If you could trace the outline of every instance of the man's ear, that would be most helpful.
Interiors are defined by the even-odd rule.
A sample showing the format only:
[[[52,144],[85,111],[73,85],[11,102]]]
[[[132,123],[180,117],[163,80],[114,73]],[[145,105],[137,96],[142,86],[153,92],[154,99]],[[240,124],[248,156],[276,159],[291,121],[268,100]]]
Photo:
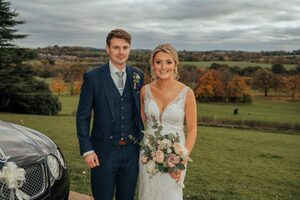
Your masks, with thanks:
[[[110,53],[109,48],[109,46],[107,44],[105,48],[107,53],[108,55]]]

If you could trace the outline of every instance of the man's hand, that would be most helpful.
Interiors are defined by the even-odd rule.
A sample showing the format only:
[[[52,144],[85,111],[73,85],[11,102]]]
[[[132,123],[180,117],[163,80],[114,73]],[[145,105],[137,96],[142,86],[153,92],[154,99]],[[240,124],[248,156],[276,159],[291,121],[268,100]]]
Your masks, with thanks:
[[[84,155],[84,160],[86,163],[88,167],[92,168],[96,167],[100,165],[99,160],[95,152],[89,154],[85,156]]]

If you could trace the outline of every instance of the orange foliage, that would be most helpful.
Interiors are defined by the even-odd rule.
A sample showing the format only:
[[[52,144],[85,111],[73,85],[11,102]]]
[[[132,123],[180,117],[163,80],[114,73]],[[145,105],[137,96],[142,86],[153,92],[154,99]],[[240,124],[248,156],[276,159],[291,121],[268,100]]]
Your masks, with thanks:
[[[230,97],[235,97],[240,98],[246,95],[251,95],[250,92],[250,87],[247,85],[246,80],[244,77],[236,76],[234,76],[228,84],[228,89],[227,87],[228,94],[226,94]]]
[[[222,97],[224,94],[225,90],[224,86],[220,80],[218,78],[217,71],[213,70],[210,70],[206,72],[198,79],[198,81],[197,85],[195,89],[195,93],[196,97],[200,96],[209,97]]]
[[[52,79],[51,83],[50,88],[53,93],[57,93],[59,95],[64,92],[66,91],[66,87],[64,81],[65,80],[59,79]]]
[[[82,82],[80,81],[75,81],[74,83],[73,94],[75,95],[79,95],[80,93],[81,88],[82,84]]]

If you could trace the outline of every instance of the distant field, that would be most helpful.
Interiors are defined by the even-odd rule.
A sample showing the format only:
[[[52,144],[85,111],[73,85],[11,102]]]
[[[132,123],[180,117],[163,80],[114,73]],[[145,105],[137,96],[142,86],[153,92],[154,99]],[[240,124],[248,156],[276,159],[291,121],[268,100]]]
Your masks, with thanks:
[[[187,174],[185,183],[184,196],[184,200],[273,200],[281,200],[300,199],[300,135],[295,135],[277,134],[264,132],[250,131],[222,128],[202,127],[198,127],[198,138],[192,156],[194,162],[188,164]],[[83,162],[79,152],[75,129],[75,116],[51,116],[27,115],[0,113],[0,119],[3,120],[13,122],[36,129],[44,133],[55,141],[61,148],[67,161],[71,182],[71,190],[87,194],[91,194],[89,183],[89,171]]]
[[[182,65],[186,64],[190,64],[194,65],[198,67],[205,68],[209,67],[212,63],[225,64],[231,67],[236,66],[240,66],[238,67],[244,68],[249,66],[256,67],[254,66],[259,66],[263,68],[271,68],[272,64],[260,63],[243,62],[229,61],[210,61],[204,62],[206,61],[202,61],[200,62],[181,62]],[[284,64],[284,66],[286,69],[290,69],[295,68],[296,65],[292,64]]]
[[[252,104],[235,104],[199,103],[197,104],[198,114],[199,117],[210,117],[227,119],[246,120],[258,120],[271,122],[292,123],[300,123],[300,101],[294,102],[287,101],[283,102],[277,102],[271,98],[260,97],[256,97]],[[69,115],[75,112],[77,107],[78,101],[79,96],[59,96],[62,103],[62,110],[60,114],[65,114]],[[234,107],[239,109],[239,115],[233,115],[233,111]]]
[[[289,123],[296,123],[300,124],[300,102],[276,102],[264,97],[256,97],[252,104],[233,104],[199,103],[197,104],[198,114],[199,117],[209,117],[225,119],[248,120],[256,120],[272,122]],[[239,115],[233,115],[233,109],[239,108]]]

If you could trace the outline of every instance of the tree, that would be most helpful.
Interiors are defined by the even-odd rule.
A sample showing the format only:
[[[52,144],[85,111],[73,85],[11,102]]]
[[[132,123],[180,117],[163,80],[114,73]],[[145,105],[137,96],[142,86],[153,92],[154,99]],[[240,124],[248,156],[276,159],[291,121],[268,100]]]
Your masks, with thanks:
[[[284,67],[282,63],[275,63],[273,64],[271,69],[274,74],[282,74],[286,73],[286,69]]]
[[[71,95],[75,95],[76,92],[74,92],[74,82],[77,81],[82,82],[84,73],[87,69],[87,64],[83,63],[75,63],[71,65],[69,70],[67,74],[67,80],[70,84],[70,93]]]
[[[25,22],[22,21],[18,21],[14,19],[19,14],[14,11],[10,11],[10,3],[2,0],[0,0],[0,13],[1,17],[0,24],[0,78],[0,111],[11,112],[37,114],[57,114],[61,107],[57,97],[53,97],[47,84],[41,81],[36,80],[34,77],[37,73],[26,63],[30,60],[36,57],[37,55],[36,51],[22,48],[17,48],[13,43],[15,39],[20,39],[26,37],[26,35],[18,34],[16,29],[13,28],[17,25]]]
[[[224,87],[222,83],[218,78],[217,73],[215,70],[210,70],[206,72],[199,78],[198,83],[195,89],[195,95],[198,100],[203,101],[223,101],[224,97]]]
[[[254,74],[253,83],[253,87],[254,89],[258,89],[263,91],[265,96],[268,96],[268,92],[273,88],[273,79],[274,75],[273,72],[267,69],[260,69]]]
[[[279,74],[274,74],[273,77],[272,82],[273,80],[272,86],[273,84],[273,90],[275,91],[275,95],[277,95],[277,92],[280,91],[284,90],[286,86],[285,83],[284,76]]]
[[[228,85],[228,91],[227,95],[229,99],[230,102],[243,102],[248,103],[252,101],[251,92],[250,88],[247,84],[246,82],[246,78],[238,76],[234,76],[231,80]]]
[[[58,97],[62,92],[63,94],[66,90],[66,87],[64,81],[65,80],[59,79],[54,79],[54,77],[51,81],[51,91],[58,94]]]
[[[3,47],[9,47],[14,46],[14,44],[10,42],[16,39],[26,38],[25,37],[27,36],[23,34],[17,34],[16,32],[18,31],[13,27],[19,24],[23,24],[25,22],[21,21],[14,20],[14,18],[18,16],[18,15],[19,14],[14,11],[10,11],[10,2],[5,2],[7,1],[0,0],[0,18],[1,16],[0,25],[0,36],[1,34],[0,41],[0,46]]]
[[[291,97],[293,101],[295,98],[295,94],[298,92],[300,92],[300,74],[296,74],[298,75],[295,75],[288,77],[286,82],[288,90],[291,92]]]

